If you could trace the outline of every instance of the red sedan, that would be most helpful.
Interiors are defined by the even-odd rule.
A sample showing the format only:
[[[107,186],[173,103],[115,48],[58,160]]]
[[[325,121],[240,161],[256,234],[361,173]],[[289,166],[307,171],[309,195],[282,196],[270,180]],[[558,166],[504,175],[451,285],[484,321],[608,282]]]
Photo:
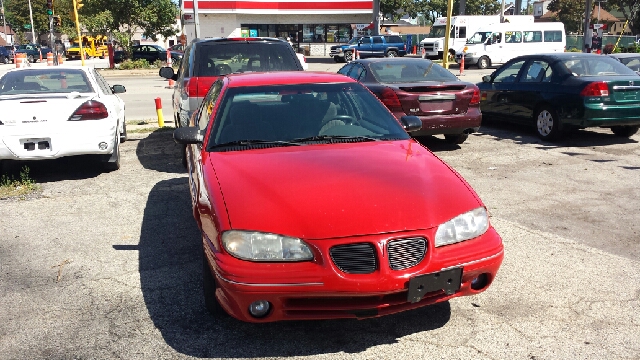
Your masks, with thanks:
[[[375,96],[359,83],[338,74],[301,72],[275,72],[226,75],[215,81],[189,127],[176,129],[173,137],[178,142],[186,145],[193,214],[202,233],[205,302],[209,311],[215,314],[223,310],[237,319],[250,322],[266,322],[284,320],[377,317],[485,291],[493,281],[504,257],[502,240],[490,223],[486,209],[478,196],[458,173],[407,134],[421,128],[420,118],[413,116],[395,117]]]

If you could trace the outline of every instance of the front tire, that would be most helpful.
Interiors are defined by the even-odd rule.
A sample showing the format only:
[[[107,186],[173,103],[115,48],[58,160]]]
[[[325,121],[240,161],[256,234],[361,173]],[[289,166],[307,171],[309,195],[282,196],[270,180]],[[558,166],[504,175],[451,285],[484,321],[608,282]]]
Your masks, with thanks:
[[[347,61],[347,63],[352,61],[353,59],[353,53],[351,52],[345,52],[344,57],[346,63]]]
[[[478,61],[477,65],[479,69],[485,69],[489,67],[491,63],[489,58],[485,56],[482,56]]]
[[[33,56],[34,55],[30,55],[27,57],[27,61],[30,63],[34,63],[36,62]]]
[[[446,142],[452,144],[460,144],[464,143],[467,139],[468,138],[468,134],[446,134],[445,136],[444,134],[445,140]]]
[[[387,52],[386,57],[390,58],[394,58],[398,56],[398,53],[396,51],[392,50],[391,50]]]
[[[627,137],[627,138],[637,133],[640,127],[636,126],[613,126],[615,127],[611,127],[611,130],[614,134],[615,135],[619,137]]]
[[[544,140],[551,141],[559,138],[561,134],[562,128],[561,123],[558,117],[554,111],[546,107],[541,107],[535,113],[536,126],[538,137]]]

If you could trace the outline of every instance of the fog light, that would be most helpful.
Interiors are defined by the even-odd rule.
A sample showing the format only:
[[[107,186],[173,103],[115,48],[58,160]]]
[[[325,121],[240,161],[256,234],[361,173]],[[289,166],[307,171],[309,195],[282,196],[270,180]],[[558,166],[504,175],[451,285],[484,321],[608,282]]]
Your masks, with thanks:
[[[480,290],[486,287],[488,282],[488,277],[486,273],[483,273],[471,281],[471,288],[474,290]]]
[[[108,148],[108,144],[106,142],[103,142],[99,143],[99,149],[102,150],[106,150]]]
[[[264,300],[259,300],[250,304],[249,309],[250,314],[254,317],[259,318],[266,316],[270,310],[271,305],[268,301]]]

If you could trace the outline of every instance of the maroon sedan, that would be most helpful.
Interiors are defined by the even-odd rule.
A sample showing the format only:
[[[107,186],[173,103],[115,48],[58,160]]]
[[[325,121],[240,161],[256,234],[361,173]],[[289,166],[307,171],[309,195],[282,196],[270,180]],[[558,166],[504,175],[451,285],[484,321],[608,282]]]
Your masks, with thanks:
[[[252,322],[304,319],[359,318],[382,316],[482,292],[493,282],[503,259],[503,242],[490,223],[486,208],[475,192],[453,169],[408,135],[406,131],[419,130],[422,124],[416,116],[405,116],[397,120],[379,100],[360,84],[342,75],[296,71],[224,75],[215,81],[189,126],[174,130],[174,140],[187,145],[187,158],[193,214],[202,233],[205,306],[214,314],[225,312],[240,320]]]
[[[427,59],[413,58],[381,58],[356,60],[342,67],[338,72],[359,81],[375,94],[392,112],[398,119],[406,115],[418,116],[422,122],[422,129],[412,133],[412,136],[419,136],[443,134],[447,142],[460,144],[467,140],[468,134],[478,131],[482,117],[480,110],[480,95],[478,87],[474,84],[460,81],[455,75],[441,66]]]

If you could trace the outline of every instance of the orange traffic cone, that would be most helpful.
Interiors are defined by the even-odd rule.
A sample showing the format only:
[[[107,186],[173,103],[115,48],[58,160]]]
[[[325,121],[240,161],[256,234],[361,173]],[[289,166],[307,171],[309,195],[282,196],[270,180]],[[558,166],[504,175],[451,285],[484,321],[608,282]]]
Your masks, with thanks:
[[[464,71],[464,61],[465,55],[466,54],[462,53],[461,62],[460,60],[459,76],[462,76]]]
[[[174,88],[175,84],[175,81],[173,79],[169,79],[168,87],[167,85],[166,88]]]

